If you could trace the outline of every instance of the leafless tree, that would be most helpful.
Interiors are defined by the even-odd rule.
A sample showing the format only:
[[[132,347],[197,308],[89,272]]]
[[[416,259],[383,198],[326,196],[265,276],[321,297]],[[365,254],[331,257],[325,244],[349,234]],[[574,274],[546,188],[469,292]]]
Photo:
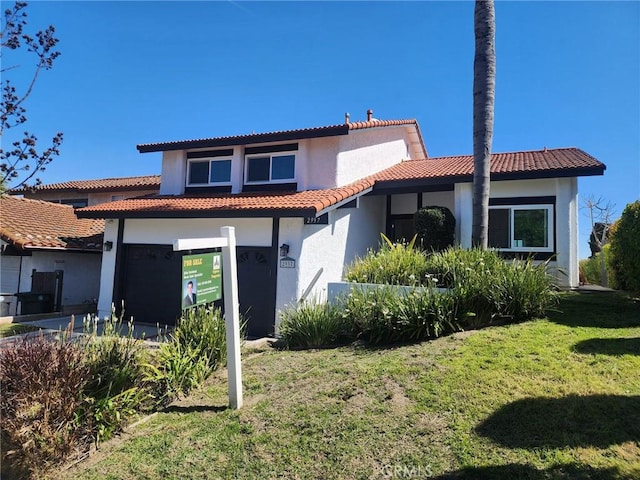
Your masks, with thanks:
[[[0,58],[3,62],[0,72],[3,77],[0,104],[0,135],[6,143],[7,130],[17,127],[27,122],[25,102],[32,92],[37,79],[42,71],[51,69],[55,60],[61,54],[56,49],[58,40],[55,36],[55,28],[51,25],[44,30],[38,30],[34,37],[24,32],[27,24],[26,2],[15,2],[12,8],[5,9],[2,16],[3,22],[0,32]],[[33,177],[39,172],[44,171],[46,167],[59,153],[59,148],[63,139],[63,134],[59,132],[53,137],[51,146],[39,152],[37,148],[37,137],[25,130],[17,139],[11,142],[8,148],[0,147],[0,193],[6,189],[30,186],[30,182],[37,184],[41,183],[39,179]],[[38,60],[30,81],[23,92],[18,92],[11,80],[6,78],[9,71],[19,67],[18,65],[5,65],[3,57],[7,50],[15,50],[24,48]]]
[[[601,197],[596,197],[590,194],[583,202],[582,208],[588,211],[591,228],[591,237],[600,251],[600,260],[601,282],[602,286],[608,287],[608,279],[606,267],[605,256],[603,248],[609,241],[608,236],[609,231],[612,224],[615,211],[615,205],[610,202],[606,201]]]

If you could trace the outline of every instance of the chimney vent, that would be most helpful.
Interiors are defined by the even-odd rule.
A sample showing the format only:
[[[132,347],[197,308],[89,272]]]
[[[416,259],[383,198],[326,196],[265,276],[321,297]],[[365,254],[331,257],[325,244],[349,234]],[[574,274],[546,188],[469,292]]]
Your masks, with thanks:
[[[345,124],[349,124],[350,122],[350,116],[348,112],[346,112],[345,115]]]
[[[371,122],[372,121],[373,111],[372,109],[368,109],[367,112],[367,122]]]

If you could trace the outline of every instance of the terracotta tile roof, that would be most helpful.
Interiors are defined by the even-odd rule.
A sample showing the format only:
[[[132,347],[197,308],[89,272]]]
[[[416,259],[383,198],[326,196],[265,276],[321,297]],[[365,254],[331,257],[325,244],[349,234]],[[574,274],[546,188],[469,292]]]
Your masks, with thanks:
[[[357,195],[390,188],[402,189],[406,185],[421,186],[434,184],[472,181],[473,169],[473,157],[469,155],[406,161],[343,187],[299,192],[262,192],[237,194],[155,195],[124,200],[97,205],[76,210],[79,217],[94,218],[207,217],[234,217],[238,216],[261,217],[314,217],[325,209],[347,201]],[[496,180],[591,175],[602,174],[606,166],[576,147],[541,151],[498,153],[492,155],[492,176]]]
[[[77,215],[82,218],[155,217],[171,217],[204,216],[227,217],[241,216],[260,217],[282,217],[289,216],[298,217],[315,216],[325,209],[349,200],[354,196],[369,191],[373,185],[370,180],[365,179],[337,188],[296,192],[256,192],[237,194],[215,194],[154,195],[123,200],[91,206],[76,210]]]
[[[359,121],[335,125],[289,130],[276,131],[263,133],[254,133],[242,135],[215,137],[178,141],[141,144],[137,145],[137,149],[142,153],[150,152],[226,146],[283,141],[342,135],[348,135],[349,131],[373,128],[403,126],[403,125],[415,127],[421,150],[426,157],[426,150],[418,124],[415,119],[389,120],[373,119],[369,121]]]
[[[20,249],[59,249],[89,251],[100,251],[102,247],[104,228],[104,220],[78,219],[75,214],[73,207],[43,201],[20,198],[6,195],[1,195],[0,200],[0,238]]]
[[[32,191],[64,191],[87,192],[126,190],[145,190],[160,189],[161,175],[151,175],[149,176],[143,176],[86,180],[69,181],[65,182],[39,185],[33,189],[23,188],[12,190],[8,193],[15,194],[20,194]]]
[[[577,148],[560,148],[533,151],[493,153],[491,159],[491,172],[492,178],[498,180],[523,178],[545,178],[602,174],[606,166],[590,155]],[[471,181],[473,174],[473,155],[436,157],[430,159],[405,161],[380,172],[372,177],[377,185],[381,183],[435,179],[444,180]]]

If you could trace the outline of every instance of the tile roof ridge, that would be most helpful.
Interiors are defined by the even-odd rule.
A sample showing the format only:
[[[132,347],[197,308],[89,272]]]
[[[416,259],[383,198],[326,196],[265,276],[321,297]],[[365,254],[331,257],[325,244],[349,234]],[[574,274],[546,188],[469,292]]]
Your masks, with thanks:
[[[66,209],[75,209],[72,205],[57,203],[49,201],[37,199],[32,199],[3,193],[1,196],[3,200],[16,201],[20,201],[26,203],[39,204],[47,206],[53,206],[54,208],[58,208],[62,207]]]
[[[578,150],[594,158],[583,150],[574,146],[569,147],[554,147],[552,148],[544,147],[540,149],[520,150],[502,151],[492,151],[491,154],[494,155],[508,155],[512,154],[533,153],[543,153],[560,151],[573,150]],[[456,158],[465,157],[473,157],[473,153],[468,154],[456,154],[439,156],[435,156],[423,159],[415,159],[418,160],[435,160]]]

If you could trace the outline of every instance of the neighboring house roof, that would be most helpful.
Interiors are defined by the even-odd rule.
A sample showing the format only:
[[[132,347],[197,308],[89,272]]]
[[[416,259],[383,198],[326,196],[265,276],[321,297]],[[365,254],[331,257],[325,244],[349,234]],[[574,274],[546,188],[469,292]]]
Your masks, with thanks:
[[[151,175],[149,176],[143,176],[86,180],[69,181],[65,182],[41,185],[36,186],[32,188],[26,187],[9,191],[10,194],[21,194],[29,192],[87,192],[113,191],[132,190],[147,190],[160,188],[161,175]]]
[[[381,193],[390,188],[402,189],[473,181],[473,156],[457,156],[405,161],[343,187],[297,192],[264,192],[233,194],[211,194],[155,195],[101,204],[76,210],[79,217],[88,218],[136,218],[199,217],[211,216],[220,217],[248,217],[311,217],[319,215],[326,209],[338,206],[366,193]],[[491,170],[492,179],[499,180],[545,178],[601,175],[606,166],[577,147],[526,152],[492,153]]]
[[[57,204],[44,201],[20,198],[6,195],[1,195],[0,200],[0,238],[19,249],[60,249],[74,251],[98,251],[102,250],[104,227],[104,221],[91,219],[77,219],[72,206]]]
[[[607,166],[577,147],[546,149],[534,151],[495,153],[491,154],[491,180],[508,180],[602,175]],[[402,162],[380,172],[374,176],[377,190],[389,187],[400,187],[421,186],[427,183],[434,184],[469,182],[473,180],[473,155],[460,156],[438,157],[422,160],[415,160]]]
[[[334,125],[301,129],[277,131],[262,133],[254,133],[242,135],[216,137],[178,141],[142,144],[136,145],[140,153],[177,150],[242,145],[282,141],[288,141],[312,138],[347,135],[350,131],[374,128],[405,126],[413,126],[416,131],[415,143],[424,157],[428,156],[418,124],[415,119],[395,120],[385,120],[374,119],[367,121],[360,121]]]
[[[206,217],[210,216],[221,217],[236,217],[240,216],[261,217],[314,217],[325,209],[338,206],[351,200],[354,196],[370,192],[373,184],[370,180],[364,179],[339,188],[290,192],[258,192],[235,194],[221,194],[217,195],[205,194],[158,195],[134,198],[101,204],[76,210],[78,216],[84,218],[129,218]]]

